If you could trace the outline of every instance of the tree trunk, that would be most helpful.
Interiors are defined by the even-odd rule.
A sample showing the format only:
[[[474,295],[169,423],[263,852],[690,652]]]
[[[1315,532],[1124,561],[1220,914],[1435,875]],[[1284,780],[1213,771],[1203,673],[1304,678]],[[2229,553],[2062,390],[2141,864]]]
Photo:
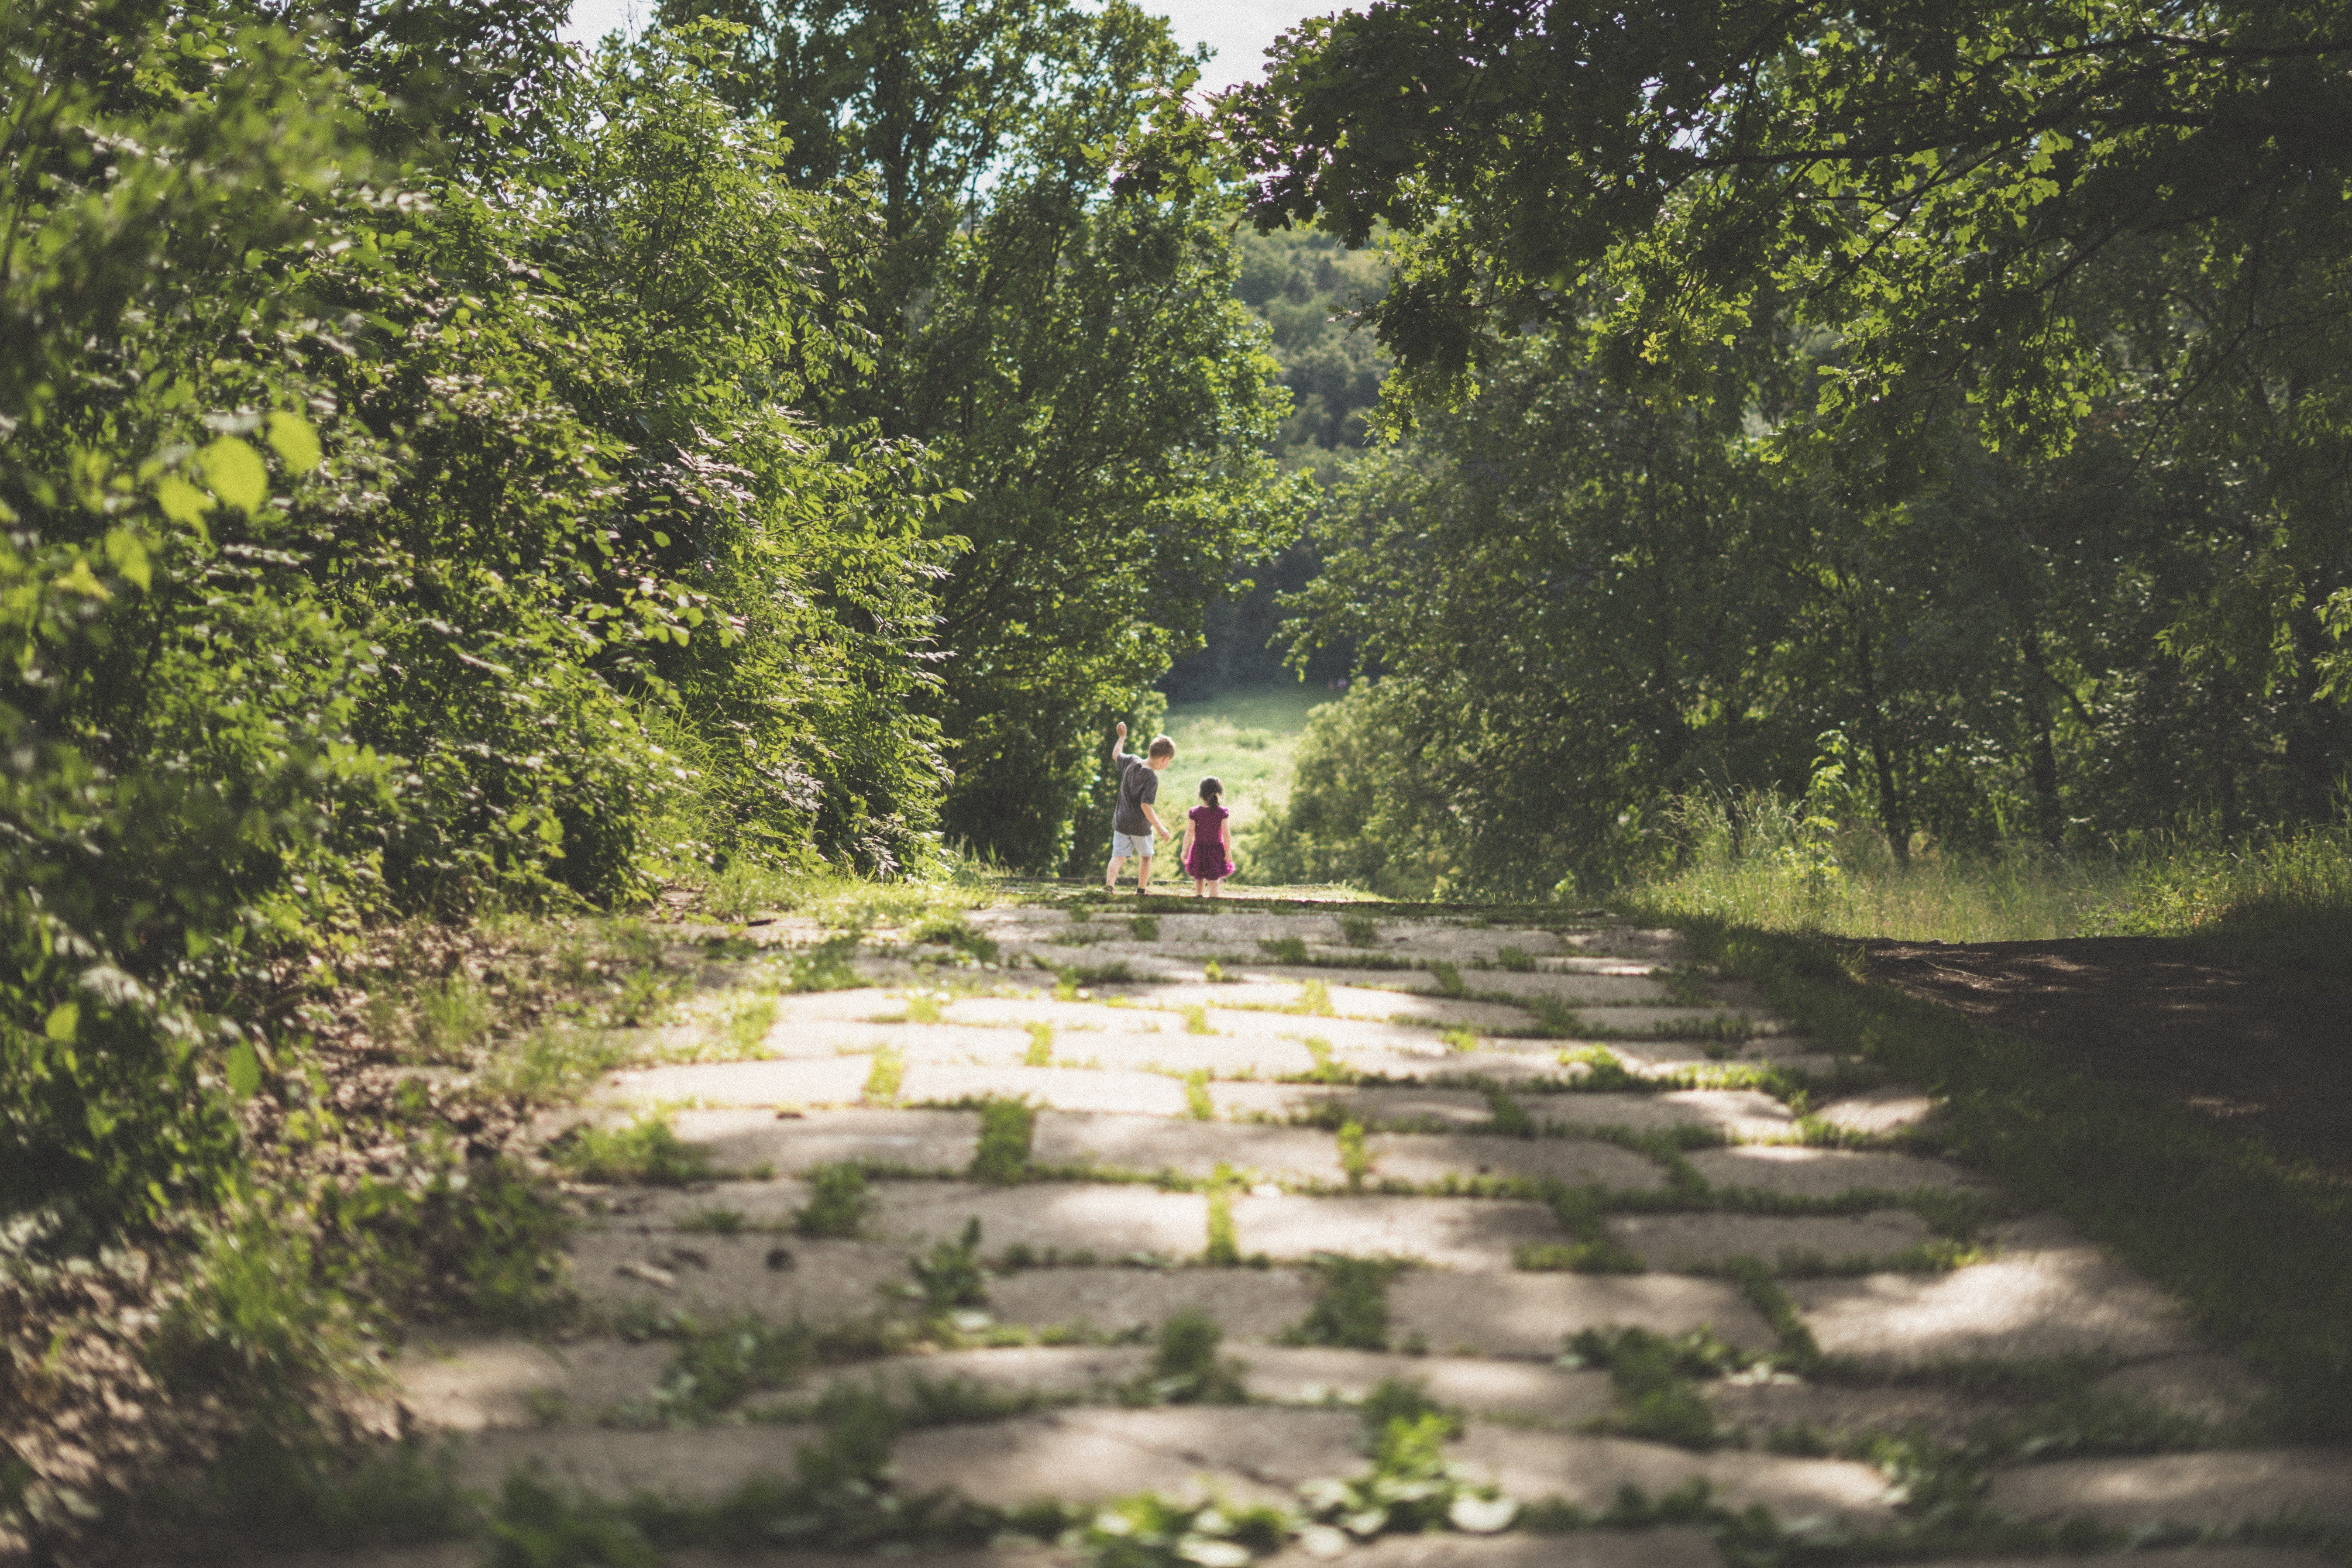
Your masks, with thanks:
[[[1885,740],[1871,658],[1871,637],[1866,630],[1857,637],[1857,665],[1866,720],[1866,740],[1874,766],[1883,828],[1895,863],[1908,865],[1910,829],[1889,746]]]

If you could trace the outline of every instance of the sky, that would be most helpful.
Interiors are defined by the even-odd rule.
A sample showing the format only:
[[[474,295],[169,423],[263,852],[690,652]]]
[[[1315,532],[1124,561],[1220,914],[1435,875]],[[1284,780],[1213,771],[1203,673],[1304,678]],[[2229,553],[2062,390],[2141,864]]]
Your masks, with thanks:
[[[1161,0],[1159,5],[1145,4],[1170,16],[1178,39],[1187,45],[1207,43],[1218,52],[1202,84],[1211,89],[1261,75],[1263,52],[1276,36],[1304,16],[1341,9],[1342,0]],[[650,11],[651,0],[575,0],[565,37],[590,42]]]

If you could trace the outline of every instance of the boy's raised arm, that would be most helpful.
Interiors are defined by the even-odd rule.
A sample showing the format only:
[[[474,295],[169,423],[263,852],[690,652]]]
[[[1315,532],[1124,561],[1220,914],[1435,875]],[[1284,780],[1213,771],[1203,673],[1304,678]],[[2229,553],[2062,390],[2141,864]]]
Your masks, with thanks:
[[[1118,721],[1115,726],[1115,734],[1110,748],[1110,761],[1115,764],[1129,760],[1123,752],[1123,743],[1128,732],[1128,728],[1124,721]]]

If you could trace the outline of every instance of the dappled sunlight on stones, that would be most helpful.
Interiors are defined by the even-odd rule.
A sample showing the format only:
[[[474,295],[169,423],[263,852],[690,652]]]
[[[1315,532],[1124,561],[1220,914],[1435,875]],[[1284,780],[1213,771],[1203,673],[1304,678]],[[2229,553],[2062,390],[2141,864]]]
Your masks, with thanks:
[[[1883,1363],[1915,1364],[1967,1357],[2022,1358],[2107,1353],[2137,1358],[2189,1350],[2197,1344],[2179,1309],[2139,1275],[2108,1258],[2056,1220],[2045,1216],[1999,1227],[1992,1233],[1996,1259],[1936,1278],[1882,1274],[1861,1279],[1797,1281],[1788,1286],[1824,1352]]]
[[[1467,1274],[1417,1270],[1401,1276],[1389,1289],[1392,1337],[1420,1336],[1433,1352],[1548,1357],[1559,1352],[1566,1337],[1586,1328],[1638,1327],[1672,1336],[1707,1326],[1730,1343],[1761,1351],[1775,1342],[1770,1330],[1731,1286],[1718,1280],[1674,1276],[1588,1276],[1567,1273]]]
[[[954,1184],[917,1183],[888,1185],[879,1189],[880,1205],[871,1233],[914,1246],[956,1238],[971,1217],[982,1221],[983,1248],[992,1255],[1014,1245],[1089,1251],[1110,1258],[1135,1251],[1176,1258],[1200,1253],[1206,1237],[1207,1199],[1200,1194],[1160,1192],[1142,1184],[1104,1185],[1067,1183],[1049,1183],[997,1189]]]

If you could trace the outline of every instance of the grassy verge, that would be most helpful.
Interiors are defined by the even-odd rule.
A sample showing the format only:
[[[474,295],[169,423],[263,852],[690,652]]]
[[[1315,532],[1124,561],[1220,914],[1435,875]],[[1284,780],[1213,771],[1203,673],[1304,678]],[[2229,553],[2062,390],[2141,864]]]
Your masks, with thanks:
[[[1677,921],[1704,958],[1762,988],[1769,1000],[1833,1050],[1865,1056],[1948,1104],[1951,1144],[2027,1201],[2056,1212],[2184,1302],[2210,1332],[2242,1350],[2277,1386],[2284,1428],[2308,1438],[2352,1436],[2352,1192],[2320,1171],[2286,1162],[2262,1142],[2231,1133],[2128,1088],[2094,1081],[2050,1064],[2030,1043],[1982,1027],[1949,1010],[1864,979],[1858,950],[1823,936],[1768,933],[1708,920]]]

